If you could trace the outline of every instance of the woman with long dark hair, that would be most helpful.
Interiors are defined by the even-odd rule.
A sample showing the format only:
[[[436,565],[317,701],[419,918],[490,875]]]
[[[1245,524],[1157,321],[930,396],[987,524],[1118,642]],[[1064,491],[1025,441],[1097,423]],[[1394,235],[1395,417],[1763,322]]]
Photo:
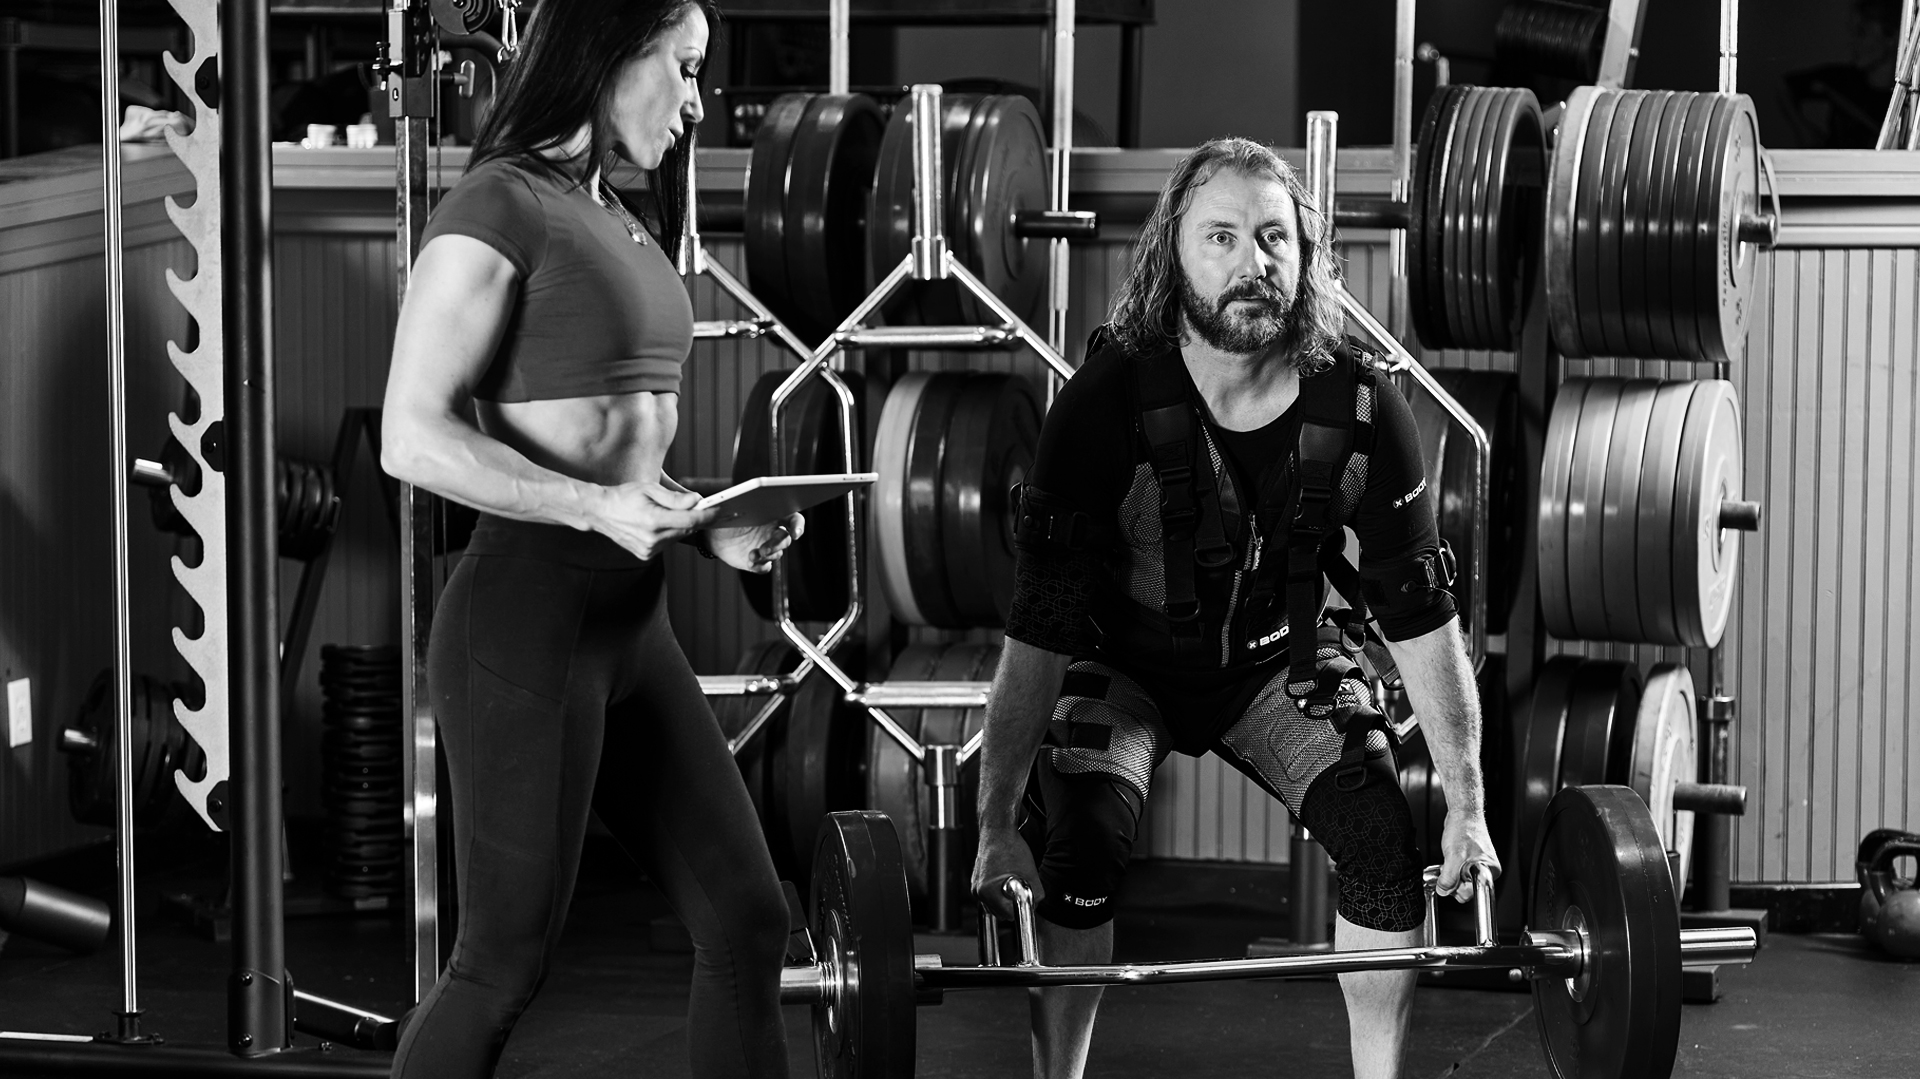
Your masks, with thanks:
[[[711,5],[690,0],[545,0],[535,13],[462,178],[431,218],[399,319],[384,408],[382,464],[394,476],[482,510],[481,521],[439,604],[430,637],[429,684],[446,751],[462,918],[448,968],[408,1022],[395,1057],[395,1076],[458,1079],[490,1075],[512,1027],[539,987],[567,911],[590,809],[644,867],[688,927],[697,950],[687,1029],[695,1076],[785,1076],[787,1055],[777,992],[788,914],[752,805],[720,730],[668,625],[661,548],[682,539],[737,568],[765,571],[804,527],[799,517],[760,528],[712,529],[693,496],[661,471],[676,425],[680,370],[691,346],[692,306],[673,265],[686,205],[687,132],[702,116],[697,74],[707,52]],[[649,174],[657,214],[626,204],[602,174],[616,156]]]

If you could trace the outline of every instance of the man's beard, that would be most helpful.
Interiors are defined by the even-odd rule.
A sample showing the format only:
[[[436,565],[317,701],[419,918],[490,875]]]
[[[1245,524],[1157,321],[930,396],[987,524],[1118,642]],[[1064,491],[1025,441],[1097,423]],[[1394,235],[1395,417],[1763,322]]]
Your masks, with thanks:
[[[1295,303],[1291,303],[1275,288],[1263,282],[1251,282],[1230,287],[1211,301],[1197,293],[1190,279],[1181,276],[1181,308],[1188,326],[1208,345],[1220,351],[1235,354],[1250,354],[1265,351],[1289,338],[1296,318]],[[1257,303],[1234,306],[1234,301],[1250,299]]]

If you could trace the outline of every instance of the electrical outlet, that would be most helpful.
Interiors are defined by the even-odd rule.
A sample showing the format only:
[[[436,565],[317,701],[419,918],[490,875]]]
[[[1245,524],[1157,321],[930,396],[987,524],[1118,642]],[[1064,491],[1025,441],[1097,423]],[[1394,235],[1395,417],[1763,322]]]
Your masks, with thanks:
[[[30,678],[22,678],[7,682],[8,734],[9,748],[16,748],[31,743],[33,733]]]

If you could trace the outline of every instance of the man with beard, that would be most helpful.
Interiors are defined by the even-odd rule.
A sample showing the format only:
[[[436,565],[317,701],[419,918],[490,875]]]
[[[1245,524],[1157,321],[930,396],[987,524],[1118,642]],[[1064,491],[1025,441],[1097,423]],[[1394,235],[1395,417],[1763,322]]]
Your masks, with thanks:
[[[1036,891],[1042,961],[1060,966],[1111,961],[1113,897],[1130,856],[1153,772],[1170,752],[1217,753],[1286,805],[1324,845],[1339,867],[1339,949],[1410,947],[1424,919],[1422,869],[1380,718],[1354,660],[1368,610],[1403,678],[1449,800],[1439,892],[1471,898],[1470,862],[1498,871],[1484,817],[1477,695],[1450,594],[1451,558],[1438,536],[1414,424],[1406,402],[1342,330],[1328,217],[1315,208],[1294,171],[1269,148],[1239,138],[1203,144],[1174,168],[1139,237],[1132,268],[1086,361],[1052,406],[1019,504],[1017,587],[985,724],[974,890],[1003,916],[1012,914],[1002,885],[1017,876]],[[1356,1076],[1398,1076],[1415,975],[1408,971],[1342,975]],[[1031,992],[1035,1075],[1048,1079],[1082,1074],[1101,989],[1057,988]],[[1354,610],[1321,629],[1324,570]],[[1357,575],[1333,539],[1344,524],[1360,541]],[[1290,625],[1306,625],[1304,651],[1289,656]]]

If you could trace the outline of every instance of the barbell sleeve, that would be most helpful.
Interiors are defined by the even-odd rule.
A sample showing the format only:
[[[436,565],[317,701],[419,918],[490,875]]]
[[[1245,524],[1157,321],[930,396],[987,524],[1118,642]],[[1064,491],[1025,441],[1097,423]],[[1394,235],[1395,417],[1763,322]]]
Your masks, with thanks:
[[[135,458],[132,464],[130,477],[133,482],[143,486],[156,487],[168,486],[174,480],[169,470],[163,463],[141,458]]]
[[[1098,214],[1091,211],[1051,210],[1021,210],[1016,213],[1014,219],[1015,234],[1024,238],[1045,239],[1062,239],[1072,241],[1090,241],[1097,238],[1099,226]]]
[[[1756,501],[1736,500],[1728,500],[1721,503],[1719,511],[1719,523],[1722,528],[1746,532],[1758,532],[1762,517],[1762,504]]]
[[[1681,959],[1684,965],[1743,964],[1751,962],[1758,948],[1758,939],[1755,930],[1748,926],[1683,929],[1680,934]]]
[[[1341,228],[1403,230],[1409,227],[1411,206],[1407,202],[1383,196],[1336,196],[1334,203],[1334,225]]]
[[[1675,784],[1673,791],[1673,805],[1676,810],[1732,816],[1744,816],[1748,789],[1740,785],[1688,782]]]
[[[828,979],[826,968],[818,962],[809,964],[782,967],[780,984],[780,1000],[782,1004],[814,1004],[822,999]]]

